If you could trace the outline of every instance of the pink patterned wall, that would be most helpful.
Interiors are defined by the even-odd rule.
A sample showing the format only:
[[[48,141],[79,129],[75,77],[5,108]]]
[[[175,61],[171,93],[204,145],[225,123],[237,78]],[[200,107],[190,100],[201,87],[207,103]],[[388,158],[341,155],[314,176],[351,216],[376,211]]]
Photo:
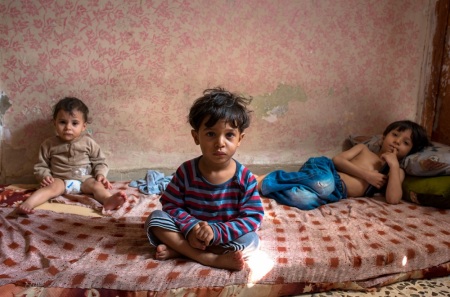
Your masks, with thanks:
[[[63,96],[76,96],[85,101],[91,110],[93,121],[89,126],[95,139],[105,150],[112,170],[130,170],[140,168],[175,168],[184,160],[197,156],[201,152],[191,138],[186,118],[189,106],[205,88],[219,85],[254,97],[252,105],[254,111],[253,122],[235,158],[245,164],[285,164],[300,163],[310,156],[322,154],[331,156],[340,150],[342,142],[347,135],[355,133],[378,133],[391,121],[406,118],[416,120],[427,25],[433,15],[434,1],[424,0],[391,1],[387,0],[320,0],[310,1],[278,0],[178,0],[137,1],[77,0],[2,0],[0,4],[0,48],[1,52],[0,89],[4,94],[0,106],[7,106],[2,110],[1,174],[3,178],[31,175],[41,141],[54,133],[50,122],[52,105]]]

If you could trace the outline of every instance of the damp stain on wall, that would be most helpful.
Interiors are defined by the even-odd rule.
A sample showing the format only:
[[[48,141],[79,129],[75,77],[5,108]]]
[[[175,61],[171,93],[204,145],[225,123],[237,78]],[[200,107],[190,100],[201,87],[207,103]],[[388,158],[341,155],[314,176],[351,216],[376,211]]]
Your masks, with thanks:
[[[3,174],[3,123],[3,119],[4,115],[6,112],[11,106],[10,100],[9,100],[8,96],[6,96],[5,92],[1,91],[0,92],[0,175]]]
[[[12,106],[8,97],[4,92],[0,92],[0,125],[3,126],[3,117],[7,110]]]
[[[295,101],[306,102],[307,100],[307,96],[305,92],[301,87],[297,86],[292,86],[281,84],[272,92],[264,95],[254,96],[254,99],[252,103],[255,107],[255,112],[258,117],[269,122],[273,122],[277,121],[279,117],[283,117],[283,115],[287,113],[289,109],[289,102]]]

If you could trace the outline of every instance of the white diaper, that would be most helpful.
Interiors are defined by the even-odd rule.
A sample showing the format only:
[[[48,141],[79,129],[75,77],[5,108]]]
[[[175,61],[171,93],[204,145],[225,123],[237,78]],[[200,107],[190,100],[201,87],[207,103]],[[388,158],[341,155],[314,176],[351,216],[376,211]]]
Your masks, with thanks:
[[[80,194],[81,192],[81,181],[77,180],[65,180],[65,194]]]

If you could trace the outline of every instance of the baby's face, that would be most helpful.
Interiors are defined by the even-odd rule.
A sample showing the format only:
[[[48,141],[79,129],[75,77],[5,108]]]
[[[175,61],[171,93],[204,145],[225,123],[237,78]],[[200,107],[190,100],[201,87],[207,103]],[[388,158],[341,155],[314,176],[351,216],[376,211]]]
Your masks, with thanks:
[[[77,110],[73,110],[71,113],[63,110],[60,110],[57,115],[56,119],[54,121],[55,128],[58,135],[62,140],[67,141],[72,141],[78,138],[86,128],[86,123],[84,120],[83,114]]]

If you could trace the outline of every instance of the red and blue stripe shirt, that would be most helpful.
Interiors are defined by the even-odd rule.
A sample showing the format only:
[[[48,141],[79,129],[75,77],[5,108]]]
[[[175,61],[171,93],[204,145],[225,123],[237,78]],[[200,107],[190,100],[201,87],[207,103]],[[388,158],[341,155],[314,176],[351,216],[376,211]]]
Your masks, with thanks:
[[[201,221],[206,221],[211,226],[215,236],[210,245],[222,244],[234,240],[247,233],[256,231],[261,224],[264,213],[262,202],[257,189],[257,182],[255,176],[243,165],[236,161],[236,171],[234,176],[225,183],[217,185],[211,184],[202,177],[198,169],[198,162],[201,157],[197,157],[182,164],[177,170],[161,197],[162,210],[166,212],[171,216],[186,238],[192,228]]]

